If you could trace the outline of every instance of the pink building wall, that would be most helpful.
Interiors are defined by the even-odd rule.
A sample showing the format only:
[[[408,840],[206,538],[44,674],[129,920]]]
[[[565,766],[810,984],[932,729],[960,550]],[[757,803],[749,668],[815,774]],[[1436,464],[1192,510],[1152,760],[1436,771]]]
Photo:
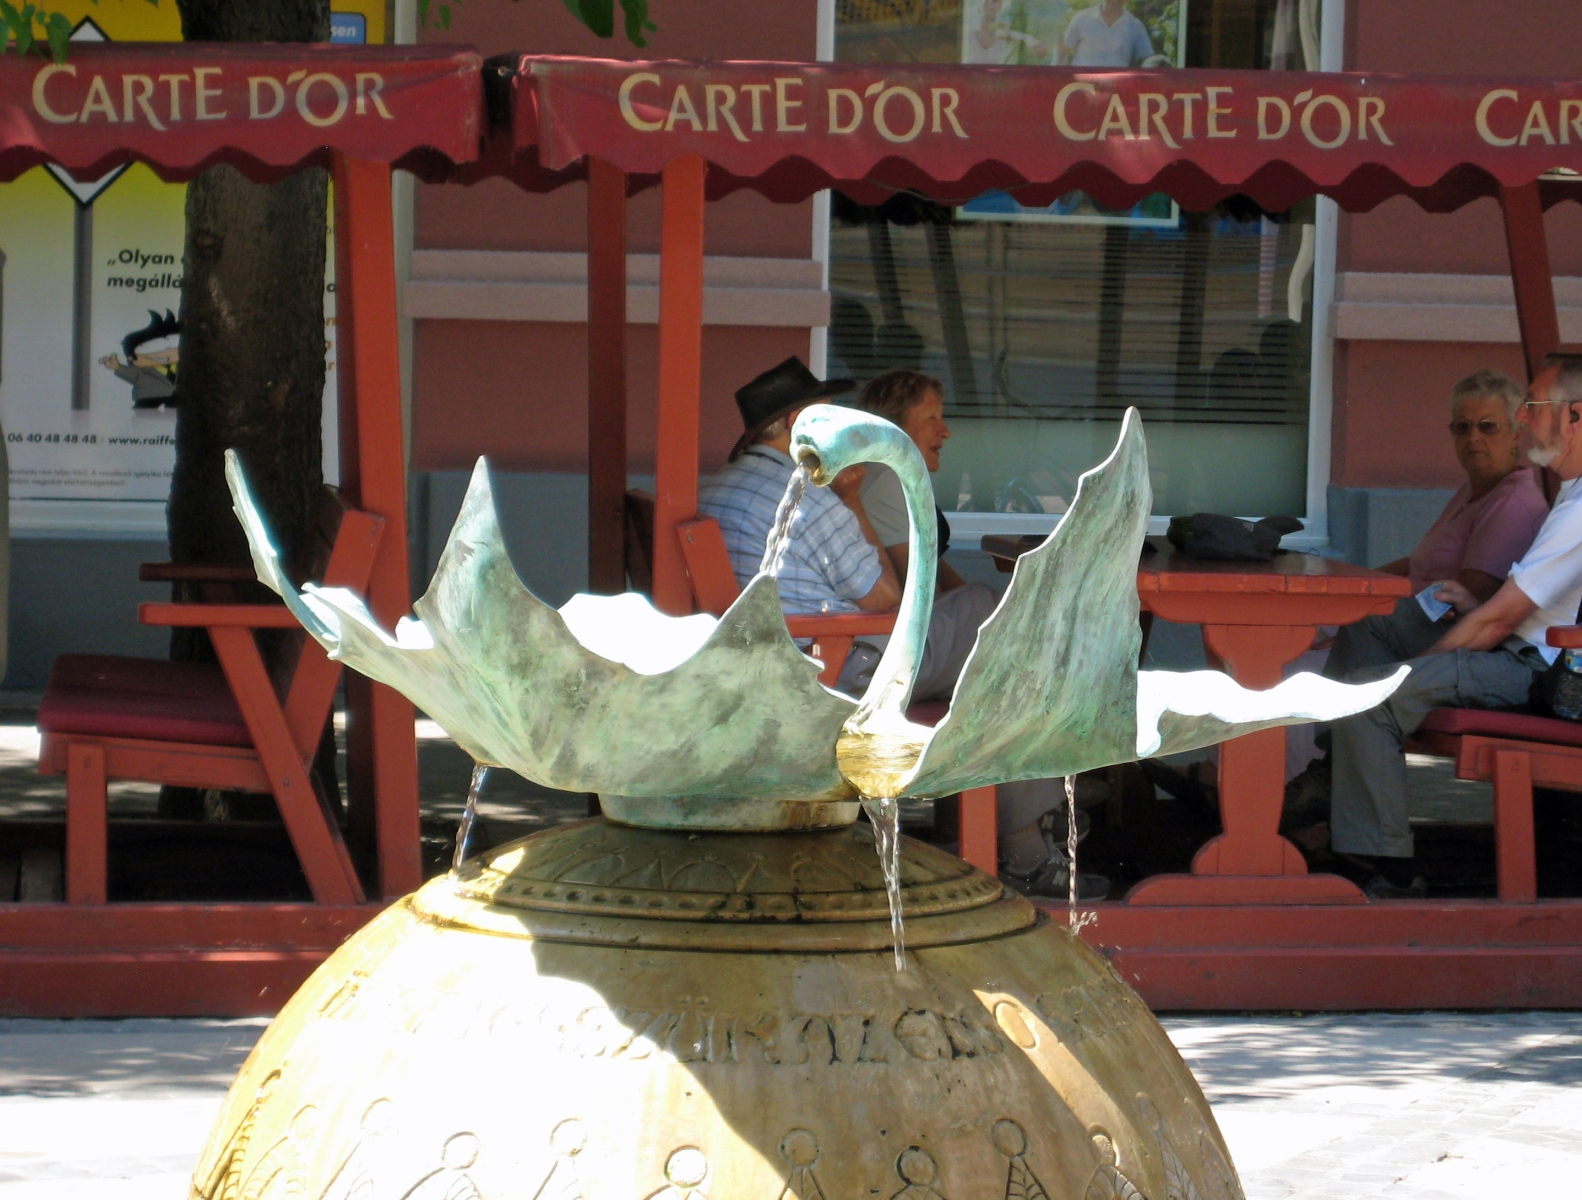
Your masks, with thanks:
[[[415,328],[412,468],[419,471],[467,468],[484,451],[504,470],[582,471],[586,468],[586,325],[558,322],[420,320]],[[652,7],[659,29],[639,51],[620,36],[602,41],[576,23],[559,0],[469,0],[454,12],[449,32],[428,31],[423,40],[474,43],[485,55],[513,51],[624,57],[694,57],[810,60],[815,56],[816,3],[806,0],[742,8],[715,0],[663,0]],[[529,195],[506,181],[491,181],[472,188],[418,187],[415,250],[584,251],[586,246],[585,187],[579,183],[542,196]],[[722,326],[705,329],[703,376],[703,470],[716,470],[741,430],[732,394],[741,383],[791,354],[809,355],[808,329]],[[743,191],[708,207],[705,254],[806,259],[812,254],[812,204],[777,205]],[[629,330],[629,449],[633,473],[652,471],[656,402],[656,326],[632,325]],[[629,206],[629,252],[653,254],[658,251],[660,196],[656,189],[633,198]]]
[[[1494,367],[1523,380],[1521,349],[1515,342],[1361,341],[1336,342],[1331,483],[1348,487],[1436,488],[1457,486],[1463,480],[1444,430],[1449,389],[1457,379],[1481,367]],[[1573,0],[1526,0],[1519,4],[1489,4],[1480,0],[1351,0],[1346,14],[1348,70],[1477,76],[1576,76],[1582,64],[1582,12]],[[1367,214],[1342,216],[1337,272],[1507,276],[1509,271],[1499,207],[1491,198],[1450,214],[1425,214],[1407,199],[1396,199]],[[1582,205],[1564,204],[1548,213],[1545,226],[1555,275],[1582,276]],[[1432,299],[1432,283],[1421,294]]]

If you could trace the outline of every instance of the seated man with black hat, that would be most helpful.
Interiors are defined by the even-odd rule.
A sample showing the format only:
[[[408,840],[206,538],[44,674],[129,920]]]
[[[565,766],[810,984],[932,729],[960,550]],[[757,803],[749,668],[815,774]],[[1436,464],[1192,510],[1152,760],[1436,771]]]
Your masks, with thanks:
[[[734,446],[727,466],[700,489],[699,510],[719,522],[737,580],[744,586],[758,572],[777,509],[795,467],[789,454],[791,426],[802,409],[853,389],[854,379],[820,380],[794,355],[742,387],[735,394],[746,431]],[[783,611],[794,614],[885,611],[898,605],[902,586],[865,512],[859,491],[864,472],[859,466],[842,473],[828,488],[808,488],[793,522],[778,585]]]
[[[700,490],[699,509],[719,522],[738,582],[744,587],[759,570],[778,506],[795,467],[789,454],[791,426],[802,409],[854,389],[853,379],[820,381],[794,356],[751,381],[735,394],[747,430],[736,444],[726,467]],[[778,582],[782,608],[788,614],[882,611],[899,604],[902,583],[885,541],[868,515],[862,497],[865,468],[855,466],[842,473],[828,489],[808,487],[793,522]],[[1063,794],[1056,780],[1033,780],[1002,786],[999,822],[1006,877],[1026,892],[1064,897],[1069,886],[1069,861],[1040,818],[1058,807]],[[954,582],[935,603],[914,699],[949,699],[980,626],[999,598],[983,585],[963,583],[952,570],[946,578]],[[855,643],[835,687],[859,695],[869,682],[886,638],[872,635]],[[905,402],[890,406],[861,405],[907,427],[906,411],[939,390],[937,380],[907,372]],[[1110,885],[1102,875],[1078,874],[1081,899],[1102,899]],[[887,531],[890,544],[904,541],[904,512]],[[930,470],[937,468],[937,455],[924,454]]]

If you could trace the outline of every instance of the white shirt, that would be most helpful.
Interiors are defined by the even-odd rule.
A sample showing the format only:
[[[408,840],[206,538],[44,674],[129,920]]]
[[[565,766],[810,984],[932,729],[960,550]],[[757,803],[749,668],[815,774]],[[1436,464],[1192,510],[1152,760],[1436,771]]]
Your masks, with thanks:
[[[1077,12],[1070,20],[1064,40],[1065,47],[1070,54],[1070,65],[1080,67],[1107,67],[1126,68],[1153,55],[1154,50],[1145,25],[1129,11],[1124,11],[1113,25],[1107,25],[1101,13],[1102,2]]]
[[[1553,663],[1561,651],[1544,643],[1548,627],[1575,625],[1582,600],[1582,489],[1574,479],[1563,481],[1553,507],[1524,557],[1512,569],[1509,577],[1538,608],[1516,628],[1515,635],[1537,648],[1547,662]]]

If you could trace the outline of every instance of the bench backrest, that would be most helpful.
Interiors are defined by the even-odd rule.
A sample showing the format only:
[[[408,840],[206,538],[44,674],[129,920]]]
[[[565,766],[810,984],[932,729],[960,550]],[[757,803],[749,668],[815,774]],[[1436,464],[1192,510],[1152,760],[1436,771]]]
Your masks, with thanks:
[[[713,517],[700,517],[677,526],[684,560],[691,582],[693,595],[700,610],[720,617],[740,595],[740,587],[735,576],[721,528]]]

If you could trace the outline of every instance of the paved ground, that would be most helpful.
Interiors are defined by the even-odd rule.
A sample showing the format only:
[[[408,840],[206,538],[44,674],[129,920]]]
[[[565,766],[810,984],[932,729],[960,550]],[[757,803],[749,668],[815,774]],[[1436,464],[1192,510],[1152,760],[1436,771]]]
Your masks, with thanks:
[[[1239,1167],[1249,1200],[1496,1200],[1582,1196],[1582,1014],[1533,1013],[1488,1015],[1442,1014],[1168,1018],[1167,1027],[1204,1084]],[[0,1021],[0,1200],[179,1200],[227,1084],[264,1026],[262,1021]]]

